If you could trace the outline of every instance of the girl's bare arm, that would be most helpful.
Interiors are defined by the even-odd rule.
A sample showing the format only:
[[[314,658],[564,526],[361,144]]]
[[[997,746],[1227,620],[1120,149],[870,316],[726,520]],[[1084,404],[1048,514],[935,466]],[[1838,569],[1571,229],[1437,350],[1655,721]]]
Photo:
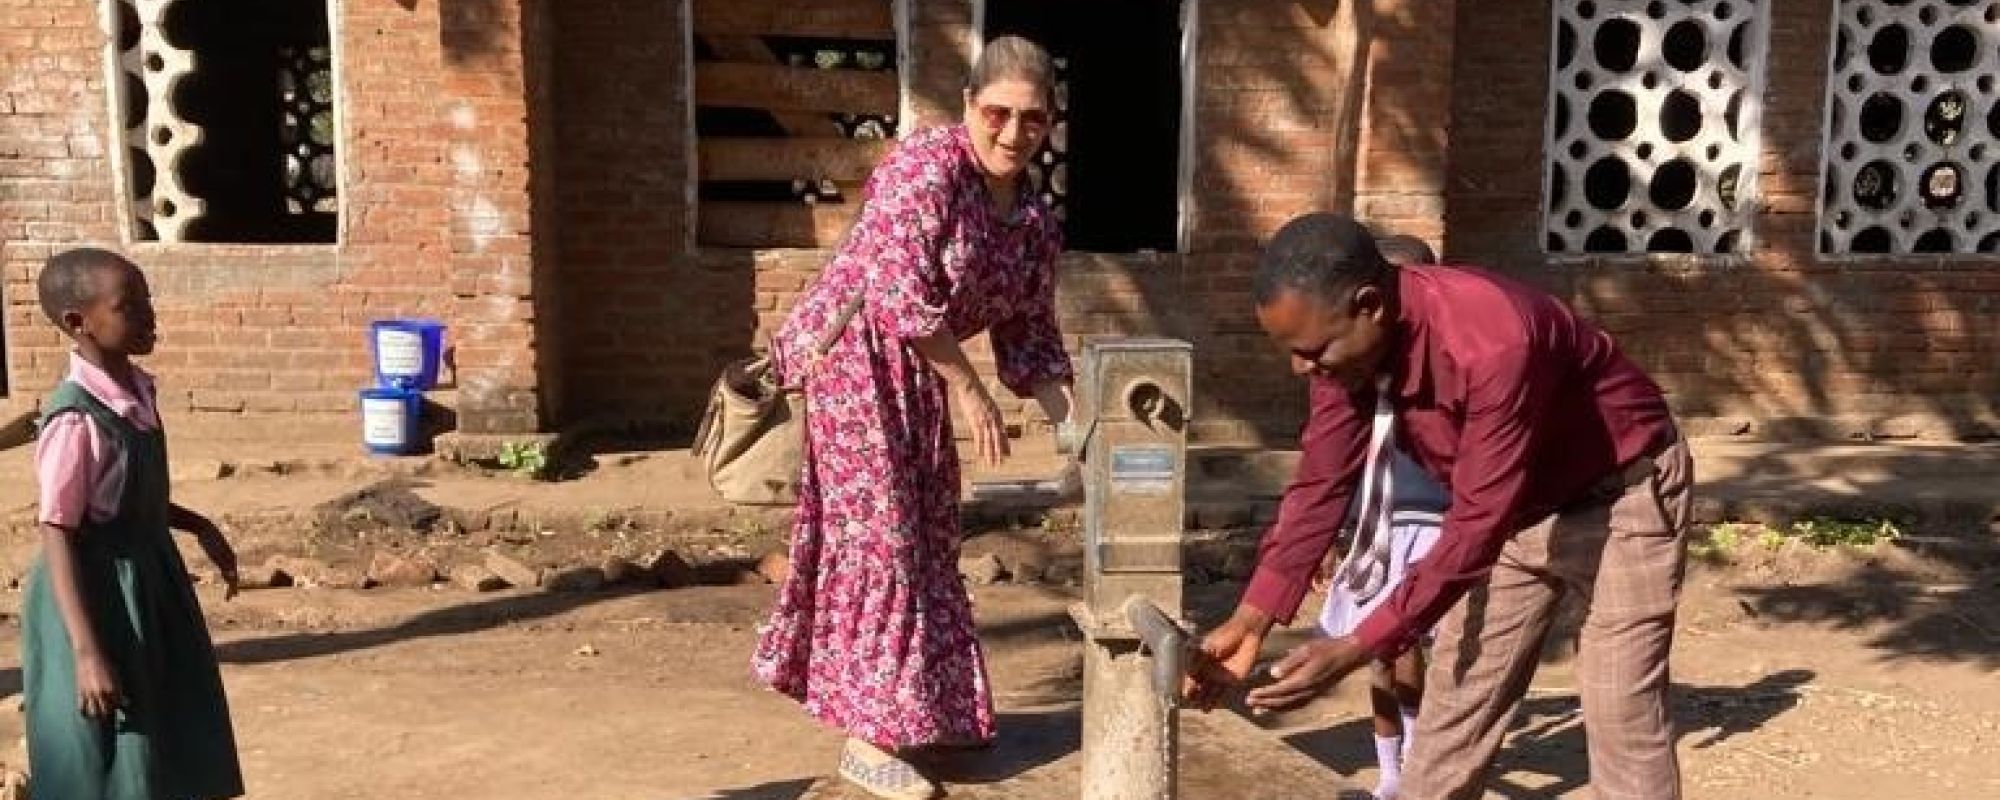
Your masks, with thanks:
[[[77,532],[45,523],[41,526],[44,557],[44,568],[69,637],[76,670],[79,708],[85,715],[97,718],[108,718],[123,702],[115,677],[101,649],[82,589],[76,544]]]

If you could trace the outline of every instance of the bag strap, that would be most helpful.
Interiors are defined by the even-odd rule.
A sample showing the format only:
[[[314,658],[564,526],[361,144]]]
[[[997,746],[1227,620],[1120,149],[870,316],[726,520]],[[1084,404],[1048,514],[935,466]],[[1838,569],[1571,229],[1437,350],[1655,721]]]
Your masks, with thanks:
[[[842,305],[827,328],[815,342],[811,352],[811,359],[802,371],[808,374],[816,370],[820,361],[826,356],[841,337],[852,320],[865,304],[865,294],[857,294]]]
[[[865,304],[865,295],[858,294],[851,298],[841,307],[834,320],[814,345],[814,355],[823,356],[828,353],[843,334],[847,326]]]
[[[714,444],[712,440],[717,431],[717,426],[721,412],[721,399],[717,395],[721,388],[719,380],[716,390],[711,392],[709,401],[704,410],[701,421],[693,441],[692,452],[696,457],[706,457],[711,451]]]
[[[693,453],[698,457],[707,455],[713,448],[720,433],[719,418],[723,412],[720,394],[729,377],[726,369],[710,395],[710,401],[705,409],[693,443]],[[857,294],[841,306],[833,321],[814,344],[813,353],[816,359],[825,356],[844,333],[847,327],[865,304],[865,295]]]

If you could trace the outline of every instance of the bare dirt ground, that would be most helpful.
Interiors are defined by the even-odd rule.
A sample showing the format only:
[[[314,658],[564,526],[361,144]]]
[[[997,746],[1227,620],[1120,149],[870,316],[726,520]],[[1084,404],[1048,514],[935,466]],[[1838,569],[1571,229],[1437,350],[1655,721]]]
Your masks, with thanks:
[[[1918,558],[1902,548],[1823,552],[1793,544],[1747,547],[1729,565],[1699,564],[1691,572],[1682,610],[1673,665],[1674,701],[1687,798],[1868,798],[1913,795],[1964,799],[2000,797],[2000,766],[1989,755],[2000,747],[2000,578],[1991,556],[1959,551]],[[1544,663],[1501,756],[1487,796],[1509,798],[1586,796],[1585,738],[1569,663]],[[1334,725],[1319,724],[1287,737],[1345,774],[1371,759],[1364,707],[1333,710]]]
[[[540,798],[788,800],[849,795],[812,785],[829,771],[838,738],[750,680],[744,667],[769,587],[725,586],[650,592],[480,595],[434,590],[277,589],[250,593],[230,604],[205,594],[221,651],[252,797],[282,800],[349,798]],[[1913,555],[1905,548],[1826,552],[1753,544],[1725,564],[1700,566],[1691,573],[1674,666],[1687,796],[1699,800],[1750,798],[2000,798],[2000,590],[2000,562],[1983,551]],[[1003,714],[1004,746],[953,767],[955,797],[1074,797],[1078,644],[1063,612],[1072,590],[1034,585],[975,588]],[[1343,786],[1282,756],[1305,757],[1348,777],[1348,787],[1372,786],[1365,705],[1351,685],[1314,707],[1260,728],[1232,718],[1191,716],[1184,744],[1184,798],[1300,798],[1336,796]],[[1490,796],[1506,798],[1577,797],[1586,779],[1583,734],[1568,667],[1560,658],[1545,666],[1502,757]],[[0,696],[18,696],[17,629],[11,616],[0,629]],[[20,716],[0,712],[0,759],[19,765]],[[1210,618],[1234,596],[1225,582],[1198,591],[1196,607]]]

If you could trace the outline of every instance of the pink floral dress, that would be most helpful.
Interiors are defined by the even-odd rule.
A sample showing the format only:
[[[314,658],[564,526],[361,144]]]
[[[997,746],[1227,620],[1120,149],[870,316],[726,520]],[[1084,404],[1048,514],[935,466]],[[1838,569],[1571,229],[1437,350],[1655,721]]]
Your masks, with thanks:
[[[1002,383],[1022,397],[1043,381],[1069,378],[1072,370],[1053,316],[1053,264],[1061,246],[1058,219],[1027,192],[1012,214],[995,213],[963,126],[928,128],[909,137],[872,173],[856,225],[772,339],[780,375],[807,390],[807,449],[791,552],[793,570],[761,635],[753,666],[761,681],[801,701],[811,715],[856,737],[885,748],[986,742],[995,734],[990,692],[969,598],[958,569],[960,472],[944,380],[908,342],[945,329],[961,339],[989,330]],[[808,369],[808,353],[849,298],[866,300],[823,361]]]

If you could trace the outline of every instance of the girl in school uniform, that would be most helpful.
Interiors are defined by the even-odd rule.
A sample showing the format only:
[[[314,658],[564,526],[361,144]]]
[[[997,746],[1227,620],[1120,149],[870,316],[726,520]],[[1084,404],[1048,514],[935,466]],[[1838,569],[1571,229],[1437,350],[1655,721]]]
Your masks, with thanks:
[[[222,681],[201,609],[169,529],[191,532],[220,571],[232,597],[237,585],[236,556],[215,523],[170,501],[165,443],[152,378],[131,361],[152,352],[157,336],[147,281],[138,266],[111,252],[80,248],[51,257],[37,280],[42,309],[75,345],[67,378],[47,401],[36,455],[43,551],[29,578],[23,602],[23,676],[32,796],[41,800],[204,800],[239,797],[244,790]]]
[[[1354,547],[1370,547],[1370,552],[1357,553],[1343,562],[1340,570],[1328,569],[1321,579],[1328,585],[1328,596],[1320,618],[1320,628],[1329,638],[1350,635],[1437,541],[1450,494],[1395,444],[1391,435],[1382,456],[1390,461],[1387,526],[1371,535],[1384,537],[1380,543],[1356,541]],[[1379,775],[1374,800],[1396,800],[1400,783],[1402,763],[1414,740],[1415,724],[1424,688],[1424,660],[1419,648],[1412,648],[1394,660],[1375,663],[1370,694]],[[1376,243],[1384,258],[1398,265],[1437,263],[1434,253],[1422,240],[1402,235],[1381,236]],[[1376,580],[1349,580],[1353,575],[1373,569],[1381,572]],[[1358,526],[1372,524],[1357,519],[1349,521]]]

